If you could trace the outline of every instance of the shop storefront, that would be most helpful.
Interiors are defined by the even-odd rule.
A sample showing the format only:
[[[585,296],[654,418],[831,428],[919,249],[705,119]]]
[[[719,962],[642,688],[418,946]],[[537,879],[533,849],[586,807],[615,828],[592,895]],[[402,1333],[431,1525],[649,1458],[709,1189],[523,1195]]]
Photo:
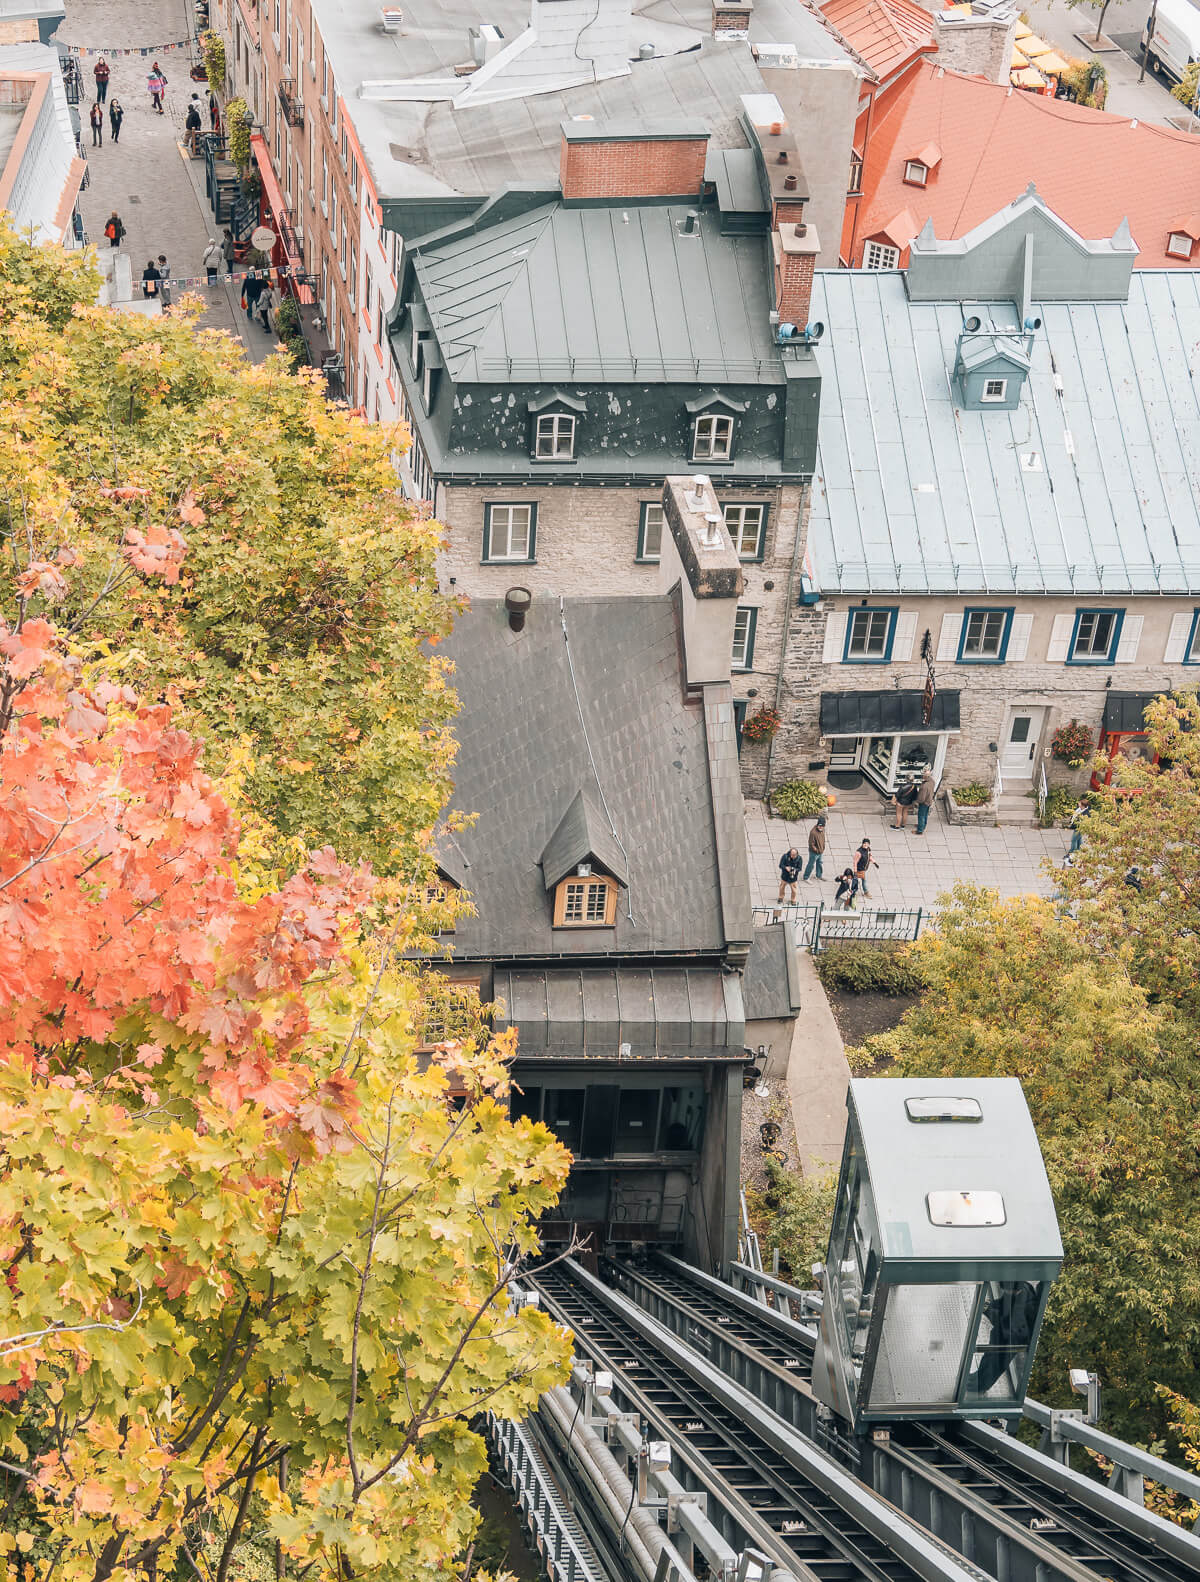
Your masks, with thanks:
[[[924,718],[924,695],[921,691],[894,691],[821,693],[820,732],[828,747],[828,772],[834,784],[852,785],[857,774],[888,795],[912,781],[919,781],[928,768],[937,780],[941,779],[949,737],[959,731],[959,692],[939,692],[934,696],[928,722]]]

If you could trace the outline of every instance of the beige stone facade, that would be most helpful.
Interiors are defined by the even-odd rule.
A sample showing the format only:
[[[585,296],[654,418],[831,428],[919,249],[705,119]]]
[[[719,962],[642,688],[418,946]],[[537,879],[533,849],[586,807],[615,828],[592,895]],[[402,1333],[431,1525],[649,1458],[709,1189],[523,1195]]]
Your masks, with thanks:
[[[1050,756],[1050,742],[1057,727],[1075,718],[1097,737],[1109,692],[1150,694],[1198,684],[1200,665],[1184,662],[1196,628],[1197,597],[1078,596],[919,597],[880,593],[867,598],[830,595],[813,608],[795,610],[785,669],[785,723],[776,742],[771,773],[772,783],[809,771],[810,763],[830,763],[831,742],[820,731],[821,693],[922,691],[928,674],[920,648],[928,632],[937,691],[959,693],[960,729],[946,733],[942,778],[952,785],[992,780],[999,760],[1005,788],[1031,785],[1044,766],[1049,783],[1077,783],[1081,777]],[[887,663],[845,662],[845,627],[851,611],[863,607],[895,610],[895,644]],[[966,610],[1012,611],[1007,656],[1003,662],[961,661],[958,655]],[[1066,658],[1079,611],[1123,612],[1112,661],[1081,663]],[[1028,715],[1029,722],[1013,741],[1013,720]]]

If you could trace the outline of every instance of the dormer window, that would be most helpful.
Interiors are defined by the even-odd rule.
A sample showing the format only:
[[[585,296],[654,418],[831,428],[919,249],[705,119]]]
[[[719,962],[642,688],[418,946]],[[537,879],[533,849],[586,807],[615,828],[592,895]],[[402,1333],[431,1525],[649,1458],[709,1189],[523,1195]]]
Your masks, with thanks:
[[[926,186],[930,168],[919,160],[906,160],[903,179],[905,183],[922,187]]]
[[[540,415],[536,418],[534,454],[536,460],[573,461],[574,454],[576,419],[573,415],[553,413]]]
[[[556,889],[553,923],[554,927],[612,927],[616,917],[617,882],[607,876],[583,872],[582,864],[579,873],[559,883]]]
[[[1003,378],[988,378],[984,382],[980,400],[987,402],[999,402],[1006,399],[1007,391],[1007,380]]]
[[[695,419],[693,438],[692,461],[730,460],[732,454],[733,418],[724,415],[706,414]]]
[[[1166,248],[1167,256],[1188,260],[1192,257],[1193,240],[1190,236],[1182,232],[1173,231],[1169,234]]]

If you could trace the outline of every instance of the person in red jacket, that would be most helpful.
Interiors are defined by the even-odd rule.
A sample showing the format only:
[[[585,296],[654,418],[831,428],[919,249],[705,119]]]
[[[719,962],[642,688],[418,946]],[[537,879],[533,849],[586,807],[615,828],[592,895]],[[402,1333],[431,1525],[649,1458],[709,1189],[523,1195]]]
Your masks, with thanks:
[[[103,105],[106,100],[108,82],[110,75],[110,68],[102,56],[97,62],[93,72],[96,84],[96,102]]]

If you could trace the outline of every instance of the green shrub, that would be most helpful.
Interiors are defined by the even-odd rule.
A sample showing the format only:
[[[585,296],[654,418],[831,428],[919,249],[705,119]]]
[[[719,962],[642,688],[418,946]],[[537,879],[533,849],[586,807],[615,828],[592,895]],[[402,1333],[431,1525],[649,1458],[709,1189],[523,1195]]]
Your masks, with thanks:
[[[849,992],[873,992],[896,995],[919,995],[928,985],[919,959],[906,944],[882,941],[877,942],[854,942],[827,948],[814,957],[814,965],[824,987]]]
[[[250,161],[252,116],[246,103],[242,98],[230,100],[226,107],[226,126],[229,156],[239,172],[244,172]]]
[[[838,1172],[806,1176],[769,1158],[766,1162],[768,1185],[749,1205],[758,1230],[765,1262],[774,1246],[779,1248],[785,1273],[803,1288],[812,1288],[811,1266],[826,1259]]]
[[[963,786],[953,788],[952,794],[958,804],[965,807],[976,807],[986,805],[991,799],[991,790],[986,784],[974,782]]]
[[[808,780],[792,780],[779,785],[771,794],[772,808],[778,816],[791,820],[814,817],[828,809],[827,794],[816,782]]]
[[[294,337],[300,337],[301,333],[299,312],[294,298],[290,295],[282,296],[275,315],[276,328],[280,338],[286,341]]]
[[[1058,823],[1067,823],[1078,805],[1079,793],[1065,785],[1057,785],[1049,788],[1039,822],[1041,827],[1046,828],[1054,827]],[[1099,799],[1090,791],[1087,795],[1090,807],[1095,808]],[[1036,797],[1036,791],[1029,794]]]

